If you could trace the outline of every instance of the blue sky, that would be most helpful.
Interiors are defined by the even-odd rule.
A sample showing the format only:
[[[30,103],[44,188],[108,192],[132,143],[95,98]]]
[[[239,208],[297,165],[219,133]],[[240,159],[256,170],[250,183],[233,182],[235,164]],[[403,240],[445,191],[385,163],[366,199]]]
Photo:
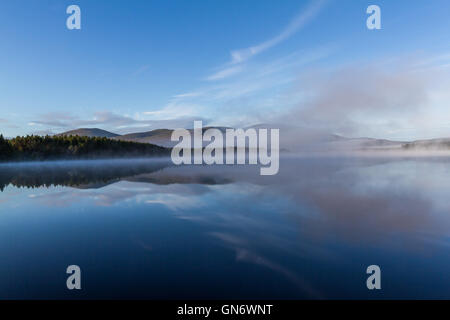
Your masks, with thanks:
[[[425,1],[336,0],[312,1],[268,0],[122,1],[116,0],[64,1],[60,0],[24,1],[0,2],[0,126],[2,134],[10,136],[34,133],[56,133],[79,127],[96,127],[121,133],[144,131],[164,127],[192,126],[193,119],[212,125],[245,126],[260,123],[271,123],[314,128],[350,136],[370,136],[397,139],[410,139],[450,136],[449,90],[450,42],[449,2],[445,0]],[[75,3],[81,7],[82,30],[67,30],[66,25],[66,7]],[[381,7],[381,30],[367,30],[366,25],[366,9],[371,3]]]

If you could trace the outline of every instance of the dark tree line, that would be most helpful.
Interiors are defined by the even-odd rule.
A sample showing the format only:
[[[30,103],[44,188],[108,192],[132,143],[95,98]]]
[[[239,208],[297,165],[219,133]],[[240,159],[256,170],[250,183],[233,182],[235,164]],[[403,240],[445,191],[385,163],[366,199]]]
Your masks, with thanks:
[[[128,157],[151,156],[161,156],[170,154],[170,149],[150,144],[116,140],[106,138],[77,136],[42,136],[30,135],[23,137],[18,137],[11,139],[6,139],[0,134],[0,161],[13,161],[66,159],[84,159],[105,158]]]

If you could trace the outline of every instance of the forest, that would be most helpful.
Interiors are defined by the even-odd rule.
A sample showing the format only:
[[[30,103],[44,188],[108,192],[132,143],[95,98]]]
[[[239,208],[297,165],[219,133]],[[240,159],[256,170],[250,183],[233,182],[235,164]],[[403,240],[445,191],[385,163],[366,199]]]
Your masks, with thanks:
[[[69,136],[44,136],[30,135],[22,137],[20,136],[10,139],[6,139],[0,134],[0,161],[31,161],[48,160],[71,159],[88,159],[111,158],[137,157],[148,156],[165,156],[170,154],[170,149],[150,144],[116,140],[106,138],[78,136],[73,135]]]

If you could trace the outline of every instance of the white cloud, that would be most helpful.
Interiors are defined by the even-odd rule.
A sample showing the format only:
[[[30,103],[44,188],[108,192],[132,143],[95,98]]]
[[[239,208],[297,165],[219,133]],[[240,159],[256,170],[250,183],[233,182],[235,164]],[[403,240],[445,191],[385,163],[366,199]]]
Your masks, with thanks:
[[[307,7],[294,18],[287,27],[274,37],[259,44],[247,48],[230,51],[231,61],[227,65],[205,79],[209,81],[220,80],[236,75],[244,70],[242,63],[248,60],[252,57],[275,46],[276,45],[286,40],[298,31],[318,15],[326,0],[316,0],[310,3],[308,7]]]
[[[241,72],[243,70],[242,66],[233,66],[219,71],[212,75],[208,77],[207,76],[207,80],[218,80],[226,78]]]
[[[242,49],[231,51],[232,63],[240,63],[276,45],[289,38],[303,27],[315,17],[320,11],[323,6],[325,1],[321,0],[317,0],[312,3],[303,11],[294,18],[291,22],[281,33],[274,37],[264,42],[248,48]]]

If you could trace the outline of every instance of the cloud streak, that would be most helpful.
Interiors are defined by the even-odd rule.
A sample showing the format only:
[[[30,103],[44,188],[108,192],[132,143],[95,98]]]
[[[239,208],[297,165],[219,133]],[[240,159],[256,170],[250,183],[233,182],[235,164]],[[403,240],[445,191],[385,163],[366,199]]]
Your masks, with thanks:
[[[260,53],[267,50],[284,41],[300,30],[302,28],[309,22],[314,18],[315,18],[322,8],[325,2],[324,0],[319,0],[313,2],[303,11],[294,18],[290,23],[281,33],[274,37],[254,46],[242,49],[237,50],[233,50],[231,53],[232,63],[235,64],[243,62]]]
[[[234,67],[227,68],[219,71],[208,77],[207,78],[208,81],[218,80],[226,78],[241,72],[243,70],[242,66],[232,66]]]
[[[231,61],[214,73],[206,78],[207,81],[216,81],[225,79],[240,73],[244,71],[243,63],[249,60],[253,57],[275,46],[289,38],[301,29],[317,16],[327,0],[316,0],[312,2],[301,12],[276,36],[256,45],[246,48],[234,50],[230,51]]]

